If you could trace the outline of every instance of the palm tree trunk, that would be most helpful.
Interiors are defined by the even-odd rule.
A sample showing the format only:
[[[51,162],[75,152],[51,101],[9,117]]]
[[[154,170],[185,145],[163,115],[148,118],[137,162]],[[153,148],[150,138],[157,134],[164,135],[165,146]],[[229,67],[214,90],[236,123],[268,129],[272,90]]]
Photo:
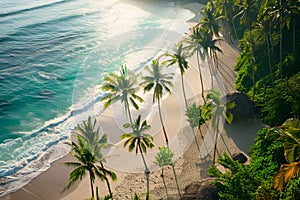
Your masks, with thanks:
[[[214,140],[213,135],[213,134],[209,128],[209,127],[205,122],[205,125],[207,129],[212,141]],[[217,148],[216,150],[219,155],[219,152]],[[208,148],[207,149],[208,151]]]
[[[166,197],[168,200],[168,192],[165,180],[164,175],[164,167],[162,167],[161,177],[163,182],[164,188],[165,186]]]
[[[178,192],[179,197],[181,198],[181,195],[178,181],[175,169],[173,162],[172,164],[171,164],[174,176],[176,184],[176,185]]]
[[[271,61],[270,54],[270,46],[268,45],[270,45],[268,33],[267,35],[266,33],[267,47],[268,61],[270,73],[271,81],[273,87],[274,83],[272,69]]]
[[[217,127],[215,131],[216,131],[215,138],[214,146],[213,159],[213,165],[215,165],[215,161],[217,148],[218,133],[219,119],[219,117],[217,117],[217,126],[216,124]]]
[[[206,143],[205,143],[203,134],[200,126],[198,128],[201,135],[202,141],[205,147],[207,154],[209,153],[208,150]]]
[[[255,56],[254,58],[254,53],[252,40],[252,36],[251,25],[248,23],[249,34],[250,40],[251,49],[252,57],[251,61],[252,65],[252,71],[253,87],[253,93],[252,98],[254,101],[256,90],[256,88],[255,83],[256,85],[255,76],[254,62]]]
[[[280,18],[280,78],[282,79],[283,78],[282,65],[282,44],[283,46],[282,42],[283,38],[282,37],[282,21]]]
[[[230,16],[232,24],[234,31],[234,35],[235,33],[236,40],[238,40],[238,37],[236,29],[232,15],[231,11],[230,13]]]
[[[147,164],[144,157],[140,144],[138,144],[139,150],[141,154],[142,159],[145,167],[145,173],[147,184],[147,194],[150,194],[149,191],[150,193],[149,188],[149,178],[150,172],[147,166]]]
[[[130,122],[131,126],[133,123],[133,122],[131,114],[130,108],[128,103],[125,103],[125,106],[127,110],[128,115]]]
[[[294,16],[293,19],[293,53],[295,56],[295,49],[296,39],[295,35],[296,35],[295,31],[297,30],[295,30],[296,24],[296,20]]]
[[[210,73],[211,81],[211,87],[213,90],[213,79],[212,72],[213,74],[212,69],[212,62],[210,56],[207,56],[208,65]]]
[[[93,199],[94,198],[94,194],[93,185],[92,176],[91,172],[89,172],[90,174],[90,184],[92,195]]]
[[[158,105],[159,111],[160,121],[162,126],[165,139],[166,143],[166,146],[169,148],[168,136],[167,135],[164,125],[162,118],[161,110],[160,99],[159,97],[158,99]]]
[[[197,62],[199,71],[199,75],[201,86],[201,95],[205,103],[204,92],[204,86],[202,76],[200,64],[199,57],[199,52],[197,52]]]
[[[232,155],[223,137],[222,133],[220,133],[220,136],[226,149],[230,156],[232,156]]]
[[[106,175],[106,172],[104,172],[105,179],[109,192],[109,193],[112,198],[113,196],[110,185],[109,181]],[[104,169],[104,166],[102,162],[100,162],[101,167]]]
[[[186,108],[186,111],[188,107],[187,100],[186,96],[184,82],[183,75],[181,72],[181,79],[183,94]]]

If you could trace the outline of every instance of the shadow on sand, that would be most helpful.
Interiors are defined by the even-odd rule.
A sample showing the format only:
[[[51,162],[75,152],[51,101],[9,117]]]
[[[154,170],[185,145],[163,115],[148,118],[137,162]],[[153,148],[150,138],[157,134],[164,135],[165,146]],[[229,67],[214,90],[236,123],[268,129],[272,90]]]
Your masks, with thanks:
[[[229,137],[232,139],[239,149],[241,149],[244,153],[249,154],[250,146],[254,144],[254,140],[257,135],[257,132],[263,128],[264,126],[262,123],[256,120],[237,120],[232,124],[230,125],[226,123],[224,125],[224,129]]]

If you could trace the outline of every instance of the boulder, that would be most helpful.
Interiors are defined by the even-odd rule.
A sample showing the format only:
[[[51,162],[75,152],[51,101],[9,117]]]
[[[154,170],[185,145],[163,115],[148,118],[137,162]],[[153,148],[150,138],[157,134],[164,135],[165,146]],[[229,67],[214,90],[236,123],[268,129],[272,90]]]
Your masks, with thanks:
[[[227,94],[222,100],[223,102],[228,101],[233,102],[235,103],[235,107],[231,109],[228,109],[227,111],[233,114],[233,119],[234,121],[239,120],[245,120],[256,119],[257,114],[258,116],[258,111],[253,101],[249,99],[249,98],[245,93],[237,92],[233,92],[235,93]]]
[[[233,154],[232,157],[233,160],[237,161],[242,164],[246,163],[248,159],[247,158],[243,153],[235,153],[237,154]]]
[[[190,184],[185,188],[185,192],[182,196],[180,200],[218,200],[219,198],[219,197],[216,185],[211,184],[211,181],[215,179],[212,178],[208,178],[200,181],[196,181]]]

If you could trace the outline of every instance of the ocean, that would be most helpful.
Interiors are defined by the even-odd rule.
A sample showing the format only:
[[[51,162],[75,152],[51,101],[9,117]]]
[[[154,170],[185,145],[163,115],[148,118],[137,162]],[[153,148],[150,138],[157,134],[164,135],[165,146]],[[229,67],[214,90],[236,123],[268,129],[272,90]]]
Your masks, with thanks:
[[[102,78],[108,73],[119,69],[121,65],[126,64],[131,70],[138,71],[155,57],[171,49],[175,42],[188,28],[184,23],[195,15],[189,11],[181,9],[172,3],[164,2],[117,0],[0,0],[0,7],[0,196],[6,194],[19,188],[47,169],[51,163],[69,152],[69,148],[64,142],[69,141],[72,129],[79,123],[91,116],[101,115],[102,107],[98,100],[104,95],[99,89]]]

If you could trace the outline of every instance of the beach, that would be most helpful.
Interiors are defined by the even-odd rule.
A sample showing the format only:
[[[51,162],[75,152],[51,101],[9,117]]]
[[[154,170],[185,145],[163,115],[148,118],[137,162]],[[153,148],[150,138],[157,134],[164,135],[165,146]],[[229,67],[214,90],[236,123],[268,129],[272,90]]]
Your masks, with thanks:
[[[205,124],[201,126],[201,131],[204,135],[204,139],[202,139],[198,130],[196,139],[200,144],[200,154],[199,156],[193,133],[186,120],[184,100],[182,92],[180,78],[177,70],[176,78],[172,90],[172,94],[165,96],[162,102],[163,116],[164,121],[169,137],[171,149],[175,152],[175,168],[179,181],[181,193],[183,193],[185,186],[194,181],[207,177],[207,170],[211,162],[213,141],[209,131],[211,128],[209,123]],[[74,160],[69,154],[51,164],[50,168],[38,176],[28,184],[17,191],[1,198],[0,199],[19,200],[33,200],[38,199],[47,200],[62,199],[66,200],[77,199],[87,199],[91,196],[90,191],[89,180],[86,176],[67,191],[61,194],[62,189],[68,184],[68,177],[72,169],[62,165],[65,162]],[[146,182],[143,171],[143,164],[140,156],[133,153],[128,153],[127,149],[123,148],[123,143],[119,141],[110,151],[106,160],[107,167],[117,173],[118,180],[112,184],[114,199],[132,199],[135,192],[145,196],[146,187]],[[220,129],[222,130],[223,140],[219,138],[218,152],[227,152],[225,147],[227,144],[231,154],[242,152],[248,154],[250,145],[254,143],[254,138],[257,131],[262,128],[262,124],[255,121],[241,121],[226,129],[227,133],[221,124]],[[160,169],[153,164],[158,147],[165,145],[158,114],[157,106],[153,105],[150,110],[145,109],[142,115],[151,125],[150,135],[153,135],[155,147],[147,153],[146,158],[148,164],[151,171],[150,178],[150,189],[151,199],[155,199],[166,198],[166,196],[160,176]],[[223,53],[218,53],[220,64],[218,71],[214,79],[214,85],[224,94],[230,93],[235,91],[234,81],[235,79],[235,73],[233,69],[238,54],[237,50],[224,41],[222,41],[217,45],[222,49]],[[202,104],[201,94],[196,55],[189,59],[190,67],[184,75],[185,87],[189,106],[193,103]],[[109,108],[96,118],[101,124],[102,132],[114,132],[118,134],[117,137],[123,133],[122,126],[128,120],[119,114],[123,112],[122,104],[119,104]],[[165,173],[169,196],[174,199],[178,199],[175,181],[174,180],[171,167],[167,167]],[[182,8],[190,10],[196,14],[194,18],[187,22],[190,27],[197,23],[200,16],[198,13],[204,5],[194,3],[181,6]],[[206,62],[201,62],[205,91],[207,91],[211,88],[209,70]],[[101,196],[108,193],[106,185],[97,179],[95,185],[99,187],[99,192]],[[244,129],[246,126],[248,131],[243,131],[247,138],[241,137],[239,131]],[[152,103],[150,98],[146,102],[147,105]]]

